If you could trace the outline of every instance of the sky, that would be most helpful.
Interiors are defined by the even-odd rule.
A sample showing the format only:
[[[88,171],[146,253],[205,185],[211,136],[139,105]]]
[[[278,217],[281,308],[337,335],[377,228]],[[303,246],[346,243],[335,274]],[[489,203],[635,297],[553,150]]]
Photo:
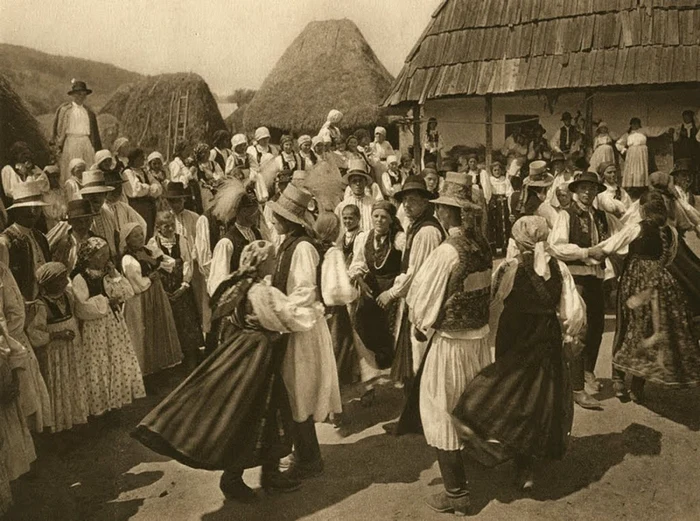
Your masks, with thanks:
[[[139,73],[194,72],[204,77],[214,92],[226,95],[238,88],[258,88],[289,45],[310,21],[345,18],[354,21],[382,63],[395,76],[441,0],[89,0],[0,0],[0,42],[27,46],[45,52],[102,61]]]

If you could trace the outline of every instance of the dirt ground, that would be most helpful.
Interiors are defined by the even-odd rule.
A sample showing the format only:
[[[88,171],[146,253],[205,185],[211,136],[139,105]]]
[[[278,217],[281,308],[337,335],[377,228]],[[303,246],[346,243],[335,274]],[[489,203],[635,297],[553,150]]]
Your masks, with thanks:
[[[150,452],[128,436],[130,429],[183,378],[178,368],[148,380],[149,398],[68,433],[39,435],[35,440],[39,457],[32,472],[13,483],[15,506],[6,519],[13,521],[90,520],[108,521],[133,520],[203,521],[296,520],[440,520],[451,516],[435,514],[423,504],[423,497],[440,490],[441,480],[434,455],[420,435],[397,437],[387,434],[382,426],[396,420],[402,404],[402,392],[387,383],[379,388],[375,405],[363,409],[351,393],[344,393],[349,426],[337,431],[330,423],[317,425],[327,472],[323,476],[306,482],[301,490],[290,495],[266,496],[260,491],[260,501],[252,506],[226,501],[218,489],[219,473],[193,470]],[[601,395],[606,409],[601,412],[577,410],[570,448],[563,460],[542,467],[534,494],[525,498],[512,487],[513,469],[509,463],[492,470],[468,463],[474,518],[486,520],[598,520],[621,519],[652,520],[700,520],[700,452],[700,390],[672,392],[650,386],[646,407],[615,400],[608,380]],[[608,379],[613,320],[609,317],[599,367],[599,375]],[[255,469],[247,472],[246,480],[257,488],[259,472]]]

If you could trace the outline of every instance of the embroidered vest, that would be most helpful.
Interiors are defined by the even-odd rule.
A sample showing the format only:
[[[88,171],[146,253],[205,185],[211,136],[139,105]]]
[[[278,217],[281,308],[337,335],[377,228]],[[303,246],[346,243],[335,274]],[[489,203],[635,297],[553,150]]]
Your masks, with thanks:
[[[160,272],[164,288],[167,292],[171,293],[181,287],[183,280],[183,266],[184,262],[182,258],[182,254],[180,248],[180,235],[176,234],[174,243],[171,249],[166,248],[163,244],[160,236],[156,235],[156,242],[159,248],[168,255],[175,260],[175,268],[169,273],[163,270]]]
[[[94,277],[90,276],[84,269],[80,273],[85,281],[87,286],[90,298],[100,295],[107,296],[106,291],[104,285],[104,276]]]
[[[36,287],[35,264],[34,253],[28,236],[11,226],[2,233],[8,238],[9,267],[25,300],[27,301],[36,299],[35,291]],[[44,235],[37,230],[31,229],[30,232],[37,243],[44,257],[43,261],[46,262],[51,259],[48,242]]]
[[[433,214],[432,204],[427,211],[409,227],[406,240],[406,247],[402,257],[401,268],[401,273],[406,273],[408,268],[409,262],[413,239],[420,229],[427,226],[432,226],[439,230],[443,241],[445,237],[445,233],[438,221]]]
[[[582,210],[575,203],[566,209],[570,216],[569,231],[569,242],[577,245],[583,248],[589,248],[593,246],[592,241],[591,226],[595,226],[598,233],[598,243],[609,237],[609,230],[605,212],[592,208],[593,222],[589,213]],[[572,265],[586,265],[581,261],[566,262]]]
[[[307,242],[317,249],[313,241],[307,235],[289,234],[280,246],[277,253],[277,266],[272,278],[272,286],[286,294],[289,273],[291,266],[292,257],[297,245],[303,242]],[[320,261],[317,270],[320,271]],[[318,288],[316,293],[319,293]]]
[[[457,331],[478,329],[488,324],[490,299],[492,259],[489,250],[481,247],[474,241],[462,235],[449,237],[445,242],[456,249],[459,256],[459,263],[449,276],[448,282],[442,308],[433,327],[437,330],[446,331]]]
[[[284,153],[280,153],[280,156],[283,170],[296,170],[301,163],[297,154],[293,153],[293,163],[286,160]]]
[[[700,143],[697,142],[696,138],[698,131],[697,125],[693,124],[689,133],[684,125],[681,127],[678,141],[674,142],[674,159],[689,158],[693,159],[697,156],[700,156]]]
[[[250,243],[235,225],[231,225],[223,238],[229,239],[233,245],[233,251],[230,260],[230,273],[233,273],[239,269],[240,263],[240,259],[243,248]],[[257,228],[253,227],[251,229],[256,240],[261,240],[262,236]]]

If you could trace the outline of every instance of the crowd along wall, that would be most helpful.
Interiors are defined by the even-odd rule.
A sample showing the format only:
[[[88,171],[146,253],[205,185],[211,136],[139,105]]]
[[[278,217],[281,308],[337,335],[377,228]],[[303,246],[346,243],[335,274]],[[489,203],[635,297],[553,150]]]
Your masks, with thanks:
[[[675,126],[680,124],[682,111],[688,109],[700,112],[700,88],[669,89],[609,92],[593,91],[593,121],[605,120],[613,136],[618,137],[627,131],[630,118],[639,117],[644,125],[655,126]],[[547,131],[546,138],[550,140],[559,127],[562,113],[567,111],[575,115],[579,110],[584,118],[586,113],[586,92],[553,95],[493,96],[493,146],[496,151],[503,146],[507,133],[506,119],[528,116],[536,116]],[[430,100],[424,105],[422,131],[425,132],[425,123],[429,117],[437,118],[445,152],[456,145],[477,146],[486,143],[485,106],[483,97]],[[405,151],[412,142],[411,136],[402,136],[401,148]]]

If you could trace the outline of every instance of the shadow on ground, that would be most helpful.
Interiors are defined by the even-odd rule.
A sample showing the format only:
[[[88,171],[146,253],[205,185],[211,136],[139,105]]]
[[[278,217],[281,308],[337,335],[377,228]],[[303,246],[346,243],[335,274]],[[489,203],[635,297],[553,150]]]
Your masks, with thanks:
[[[138,463],[168,460],[142,446],[128,435],[131,429],[184,378],[184,370],[178,367],[145,379],[149,395],[122,410],[110,412],[99,418],[91,418],[88,424],[76,427],[69,431],[53,434],[46,433],[34,436],[38,456],[31,472],[12,483],[14,506],[6,517],[6,521],[62,521],[69,520],[92,521],[111,521],[126,520],[137,512],[144,500],[113,502],[122,492],[140,488],[157,481],[162,477],[162,472],[148,472],[137,475],[125,474]]]

